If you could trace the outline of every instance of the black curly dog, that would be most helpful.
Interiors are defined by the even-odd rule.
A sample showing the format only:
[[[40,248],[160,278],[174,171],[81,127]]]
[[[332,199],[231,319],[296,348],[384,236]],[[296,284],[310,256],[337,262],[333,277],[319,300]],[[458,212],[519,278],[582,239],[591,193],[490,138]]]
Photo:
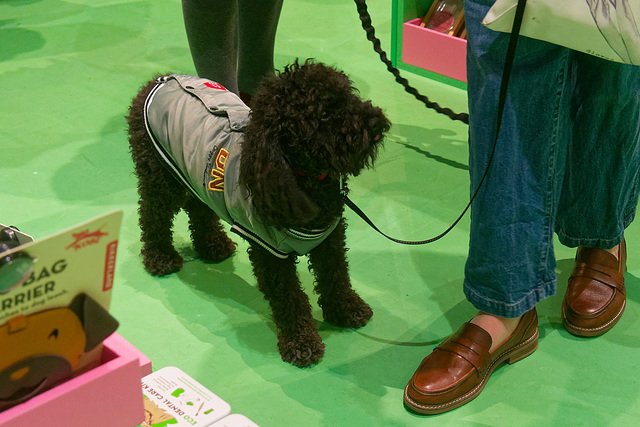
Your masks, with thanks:
[[[324,241],[308,252],[309,268],[315,275],[315,289],[325,320],[339,327],[360,328],[372,317],[372,310],[351,287],[346,256],[344,206],[341,191],[346,191],[347,176],[356,176],[364,169],[372,166],[390,124],[382,110],[361,99],[345,73],[326,65],[308,60],[301,64],[297,60],[281,72],[265,79],[252,98],[252,110],[241,144],[240,184],[246,186],[258,214],[267,224],[286,229],[304,228],[312,230],[325,229],[338,221],[337,226]],[[144,101],[157,81],[151,80],[135,97],[128,113],[130,148],[138,179],[139,205],[143,264],[152,275],[165,275],[182,269],[182,259],[172,245],[172,220],[181,208],[188,213],[192,243],[196,252],[205,261],[219,262],[232,255],[236,245],[225,233],[218,214],[183,186],[159,159],[145,127],[143,112]],[[278,333],[278,348],[283,360],[298,366],[309,366],[321,360],[325,348],[315,326],[309,299],[301,288],[296,270],[297,254],[292,253],[285,259],[278,258],[251,240],[248,253],[259,288],[270,305]]]

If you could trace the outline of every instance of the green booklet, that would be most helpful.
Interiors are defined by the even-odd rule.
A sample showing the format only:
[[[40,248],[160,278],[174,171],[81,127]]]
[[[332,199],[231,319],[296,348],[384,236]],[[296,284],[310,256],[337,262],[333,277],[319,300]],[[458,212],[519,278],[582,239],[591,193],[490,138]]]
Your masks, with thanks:
[[[230,414],[231,409],[229,404],[216,395],[179,369],[175,367],[165,367],[147,376],[142,379],[142,390],[144,398],[145,414],[145,421],[140,427],[189,426],[209,426]]]

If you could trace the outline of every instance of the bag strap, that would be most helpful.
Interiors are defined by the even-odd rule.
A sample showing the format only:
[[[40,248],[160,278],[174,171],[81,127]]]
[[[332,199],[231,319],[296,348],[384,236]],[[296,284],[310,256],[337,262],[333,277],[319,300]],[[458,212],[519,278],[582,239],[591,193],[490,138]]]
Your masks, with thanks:
[[[431,243],[440,239],[449,233],[459,222],[463,218],[478,194],[487,176],[495,154],[497,144],[506,101],[507,91],[516,49],[519,34],[526,4],[526,0],[518,0],[516,12],[507,50],[499,94],[498,105],[498,110],[496,116],[496,128],[495,137],[487,166],[481,179],[469,202],[457,219],[444,231],[436,236],[425,240],[415,241],[410,241],[398,239],[389,236],[381,231],[354,202],[350,200],[346,193],[346,189],[341,190],[344,203],[366,222],[376,231],[388,239],[397,243],[408,245],[419,245]]]

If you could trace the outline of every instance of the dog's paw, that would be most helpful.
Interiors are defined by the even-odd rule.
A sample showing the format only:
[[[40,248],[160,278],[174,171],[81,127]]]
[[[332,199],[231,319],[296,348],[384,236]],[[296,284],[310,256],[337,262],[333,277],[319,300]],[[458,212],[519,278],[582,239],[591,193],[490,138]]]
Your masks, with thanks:
[[[324,319],[330,323],[336,326],[348,328],[359,328],[367,324],[373,314],[371,307],[365,302],[360,297],[354,290],[345,298],[340,298],[339,300],[321,301],[320,304],[322,307]]]
[[[213,243],[194,245],[194,249],[203,260],[211,262],[220,262],[230,257],[235,253],[237,244],[225,235],[224,238],[218,240]]]
[[[306,331],[294,337],[288,338],[279,337],[278,348],[281,356],[284,361],[299,367],[307,367],[316,364],[323,357],[325,349],[325,345],[316,331]]]
[[[164,276],[179,271],[183,265],[183,258],[175,251],[169,253],[162,251],[151,250],[143,248],[142,253],[144,267],[151,275],[158,276]]]

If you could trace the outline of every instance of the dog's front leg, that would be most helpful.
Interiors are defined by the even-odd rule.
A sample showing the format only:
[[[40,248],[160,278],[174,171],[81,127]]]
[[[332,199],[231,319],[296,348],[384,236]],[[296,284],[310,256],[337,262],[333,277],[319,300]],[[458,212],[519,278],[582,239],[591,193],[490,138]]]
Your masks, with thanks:
[[[314,271],[316,280],[315,289],[319,296],[318,303],[322,308],[325,320],[337,326],[355,328],[363,327],[369,320],[373,313],[369,305],[361,299],[351,286],[346,255],[345,238],[346,224],[343,217],[335,230],[318,246],[309,253],[310,268]]]
[[[322,358],[325,347],[317,331],[312,314],[312,310],[307,296],[301,288],[296,271],[296,258],[292,254],[289,258],[283,259],[277,258],[261,247],[256,244],[252,244],[249,250],[249,255],[258,284],[259,288],[270,305],[274,322],[278,332],[278,348],[283,360],[301,367],[312,365]]]

